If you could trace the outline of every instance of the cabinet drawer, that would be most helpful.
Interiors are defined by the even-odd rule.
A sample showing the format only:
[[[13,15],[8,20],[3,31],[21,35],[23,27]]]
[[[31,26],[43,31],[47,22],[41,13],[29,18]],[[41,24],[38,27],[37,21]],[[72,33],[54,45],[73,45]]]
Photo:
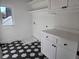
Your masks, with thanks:
[[[42,35],[45,40],[47,40],[53,44],[56,44],[56,40],[57,41],[55,36],[52,35],[47,33],[42,32]]]
[[[63,47],[71,49],[75,51],[76,49],[77,51],[77,42],[65,39],[61,38],[59,38],[58,41],[58,45]]]

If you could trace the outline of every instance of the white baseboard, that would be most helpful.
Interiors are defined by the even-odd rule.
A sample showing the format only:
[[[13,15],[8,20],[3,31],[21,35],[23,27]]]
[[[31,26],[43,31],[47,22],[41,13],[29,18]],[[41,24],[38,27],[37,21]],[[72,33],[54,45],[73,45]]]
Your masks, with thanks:
[[[38,39],[34,37],[33,37],[29,40],[22,40],[21,39],[22,43],[27,44],[37,41],[38,41]]]

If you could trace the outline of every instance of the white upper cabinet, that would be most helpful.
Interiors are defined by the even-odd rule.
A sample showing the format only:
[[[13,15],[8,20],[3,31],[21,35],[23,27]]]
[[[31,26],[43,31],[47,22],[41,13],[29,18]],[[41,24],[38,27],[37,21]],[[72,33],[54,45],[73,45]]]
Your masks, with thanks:
[[[69,12],[79,12],[79,0],[49,0],[49,9],[54,13]]]
[[[69,7],[74,8],[79,8],[79,0],[69,0],[68,5]]]
[[[49,6],[51,10],[63,9],[62,8],[64,9],[65,8],[67,8],[68,2],[67,4],[68,0],[49,0]]]
[[[74,51],[69,49],[65,47],[59,47],[61,46],[57,47],[57,58],[55,59],[75,59],[76,57],[76,55]]]

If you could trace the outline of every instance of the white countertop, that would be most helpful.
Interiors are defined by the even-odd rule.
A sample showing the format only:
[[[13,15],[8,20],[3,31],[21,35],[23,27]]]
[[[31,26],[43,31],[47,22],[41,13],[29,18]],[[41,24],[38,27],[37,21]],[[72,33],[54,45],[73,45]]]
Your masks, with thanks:
[[[43,32],[44,32],[55,35],[56,36],[70,40],[79,41],[79,33],[75,33],[62,30],[56,29],[52,29],[48,30],[43,30]]]

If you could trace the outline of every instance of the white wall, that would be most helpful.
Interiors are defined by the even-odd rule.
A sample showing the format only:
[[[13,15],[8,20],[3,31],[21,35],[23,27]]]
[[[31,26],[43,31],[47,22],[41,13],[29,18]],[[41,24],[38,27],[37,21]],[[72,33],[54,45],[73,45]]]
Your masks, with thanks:
[[[33,35],[37,37],[38,35],[37,34],[39,34],[39,31],[45,29],[45,26],[48,25],[49,26],[48,29],[56,27],[57,28],[57,27],[61,27],[61,28],[69,29],[71,31],[71,30],[78,30],[79,33],[79,12],[77,12],[75,13],[73,12],[73,13],[51,14],[48,12],[48,10],[45,9],[42,9],[37,11],[33,11],[32,14],[33,15],[33,21],[35,21],[37,23],[34,25],[34,27],[33,27]],[[38,28],[38,29],[37,28]],[[36,35],[35,35],[36,34]]]
[[[50,23],[50,25],[55,26],[64,27],[68,28],[79,29],[79,12],[65,13],[51,14],[50,14],[48,10],[46,12],[46,9],[40,9],[42,10],[32,12],[32,13],[34,17],[37,16],[39,16],[37,18],[39,21],[38,20],[39,24],[41,21],[43,24],[47,24]],[[40,19],[41,20],[39,20],[39,19]]]
[[[64,28],[69,31],[70,29],[70,31],[74,31],[74,30],[78,31],[79,34],[79,12],[73,13],[75,12],[71,13],[66,13],[62,14],[64,13],[60,14],[50,14],[47,9],[40,9],[42,10],[34,11],[32,12],[33,22],[35,21],[36,24],[33,24],[33,35],[40,40],[40,30],[45,30],[45,26],[48,25],[49,26],[48,29],[55,28],[53,27],[58,28],[62,27],[61,28],[63,29]],[[79,44],[78,46],[78,52],[79,50]]]
[[[60,14],[56,14],[54,18],[53,17],[54,21],[53,21],[55,26],[60,26],[68,28],[72,28],[78,30],[79,30],[79,12],[74,12],[76,13],[73,12],[71,13],[66,13]]]
[[[47,9],[43,9],[39,10],[30,12],[32,13],[32,18],[34,23],[35,21],[35,24],[33,24],[33,36],[39,39],[40,41],[40,31],[42,30],[46,30],[46,24],[48,27],[48,29],[50,29],[54,27],[53,24],[53,18],[54,16],[50,14],[49,13]]]
[[[27,11],[29,6],[27,6],[27,3],[25,1],[21,0],[3,0],[2,3],[2,5],[10,7],[12,9],[12,13],[13,19],[15,24],[12,26],[1,26],[1,29],[0,29],[2,33],[1,32],[2,37],[1,35],[2,41],[3,42],[10,42],[16,40],[26,40],[26,42],[31,40],[32,34],[32,23],[31,14],[27,13],[29,12]]]

